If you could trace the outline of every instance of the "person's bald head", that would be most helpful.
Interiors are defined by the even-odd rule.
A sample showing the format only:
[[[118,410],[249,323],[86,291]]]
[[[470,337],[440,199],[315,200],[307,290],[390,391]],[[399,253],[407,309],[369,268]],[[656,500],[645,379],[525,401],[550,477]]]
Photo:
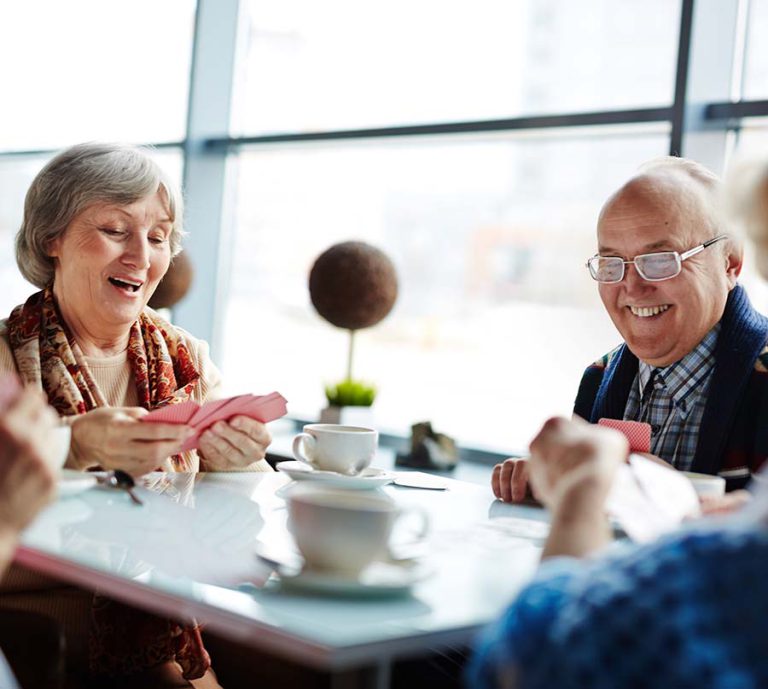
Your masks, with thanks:
[[[627,265],[624,279],[619,283],[599,285],[599,291],[605,307],[630,349],[640,359],[655,366],[667,366],[682,358],[694,348],[721,318],[729,292],[735,285],[741,266],[741,250],[731,240],[724,240],[683,262],[680,274],[668,280],[653,282],[641,278],[632,264]],[[617,256],[629,261],[642,254],[672,251],[681,254],[725,232],[719,209],[720,181],[712,172],[692,161],[672,157],[650,161],[608,199],[601,211],[598,222],[598,252],[600,256]]]
[[[726,232],[720,210],[721,181],[714,173],[702,165],[694,161],[670,156],[654,159],[641,166],[635,175],[610,196],[602,207],[598,221],[598,232],[607,215],[621,213],[622,209],[649,206],[666,209],[665,217],[669,227],[675,232],[690,232],[694,234],[689,239],[700,242]]]

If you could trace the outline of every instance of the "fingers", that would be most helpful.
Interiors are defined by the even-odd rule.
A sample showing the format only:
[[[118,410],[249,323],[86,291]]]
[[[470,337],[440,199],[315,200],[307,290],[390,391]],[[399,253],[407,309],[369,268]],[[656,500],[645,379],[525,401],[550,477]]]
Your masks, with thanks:
[[[501,499],[501,485],[500,480],[502,464],[496,464],[493,468],[492,472],[491,481],[491,485],[494,496],[497,499]]]
[[[525,499],[529,474],[528,461],[524,458],[510,458],[499,464],[495,465],[492,473],[491,486],[495,497],[505,502],[519,502]]]
[[[189,426],[181,424],[139,423],[131,421],[125,424],[125,432],[129,440],[145,442],[156,442],[160,441],[175,442],[181,444],[195,433],[195,429]]]
[[[265,450],[268,447],[272,440],[271,436],[265,424],[248,417],[242,415],[233,417],[229,423],[231,427],[245,434],[255,443]]]
[[[218,422],[201,435],[200,446],[207,461],[212,467],[221,468],[237,468],[245,466],[256,460],[263,459],[266,453],[266,449],[271,441],[271,437],[265,425],[248,417],[242,416],[236,416],[228,422]]]
[[[122,469],[134,475],[141,475],[161,466],[169,456],[179,452],[184,443],[195,431],[190,426],[161,423],[145,423],[138,420],[144,415],[143,410],[124,408],[99,408],[91,411],[77,418],[72,424],[73,444],[80,461],[81,468],[100,466],[110,469]]]
[[[240,454],[239,450],[215,431],[213,426],[201,435],[199,446],[205,457],[207,465],[211,468],[216,468],[220,469],[236,466],[241,463],[236,460]]]
[[[524,459],[520,459],[515,462],[510,480],[511,498],[512,502],[522,502],[525,498],[528,484],[529,470],[528,462]]]
[[[717,515],[728,514],[739,510],[749,503],[752,498],[751,494],[745,490],[737,490],[721,496],[700,496],[699,500],[701,505],[702,514],[707,515]]]

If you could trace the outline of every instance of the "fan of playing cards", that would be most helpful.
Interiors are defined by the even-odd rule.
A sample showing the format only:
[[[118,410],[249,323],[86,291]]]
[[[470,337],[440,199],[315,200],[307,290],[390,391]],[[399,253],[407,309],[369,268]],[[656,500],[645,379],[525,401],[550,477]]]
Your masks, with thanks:
[[[186,424],[196,429],[196,433],[186,441],[180,451],[189,451],[198,447],[200,435],[211,426],[219,421],[225,421],[237,415],[247,416],[263,423],[271,422],[287,414],[286,401],[277,391],[266,395],[258,396],[247,394],[209,402],[201,405],[193,401],[171,404],[151,412],[140,419],[145,422],[180,424]]]

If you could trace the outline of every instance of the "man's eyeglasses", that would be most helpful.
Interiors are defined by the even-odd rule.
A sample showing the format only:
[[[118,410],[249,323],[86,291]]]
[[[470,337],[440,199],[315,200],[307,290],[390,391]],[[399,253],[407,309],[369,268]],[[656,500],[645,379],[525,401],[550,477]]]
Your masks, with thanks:
[[[586,264],[593,279],[601,283],[608,284],[621,282],[625,274],[625,265],[634,264],[639,275],[646,281],[661,281],[673,278],[680,274],[682,267],[682,262],[699,253],[718,241],[726,239],[727,235],[723,234],[694,247],[681,254],[676,251],[668,251],[644,254],[635,256],[633,260],[624,260],[620,257],[607,257],[596,255],[590,258]]]

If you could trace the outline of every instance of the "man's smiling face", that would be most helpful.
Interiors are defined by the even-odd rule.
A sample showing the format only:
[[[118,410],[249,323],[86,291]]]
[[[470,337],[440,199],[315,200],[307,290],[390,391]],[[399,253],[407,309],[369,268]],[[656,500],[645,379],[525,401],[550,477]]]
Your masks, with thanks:
[[[653,366],[664,367],[676,362],[692,351],[722,316],[729,291],[734,287],[741,268],[741,255],[728,240],[716,244],[683,262],[681,273],[676,277],[660,282],[649,282],[640,277],[633,265],[627,265],[624,278],[620,283],[599,285],[599,292],[605,308],[631,351],[641,360]],[[680,174],[655,173],[633,179],[611,198],[602,209],[598,224],[598,253],[602,256],[617,256],[629,261],[638,255],[662,251],[676,251],[681,254],[718,234],[718,229],[708,213],[702,190]]]

